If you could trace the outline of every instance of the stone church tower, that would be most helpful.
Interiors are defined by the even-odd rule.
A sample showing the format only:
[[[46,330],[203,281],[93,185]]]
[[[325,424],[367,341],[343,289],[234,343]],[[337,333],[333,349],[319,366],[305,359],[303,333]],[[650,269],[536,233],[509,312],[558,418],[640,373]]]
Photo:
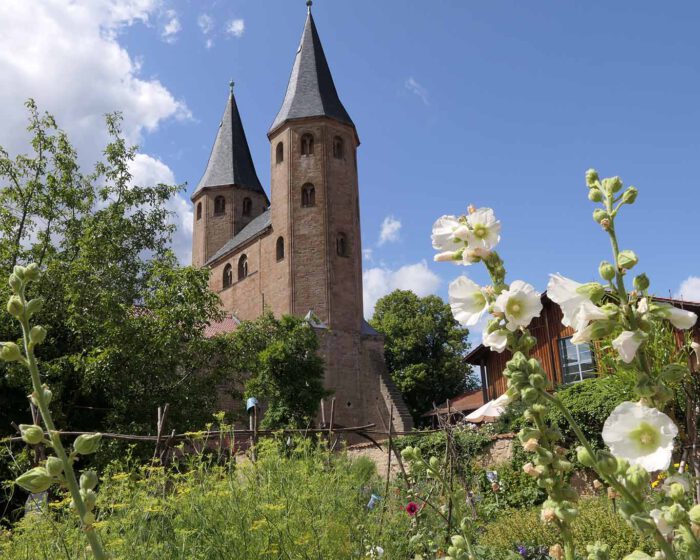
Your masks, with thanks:
[[[254,168],[232,87],[205,172],[192,197],[194,205],[193,264],[211,268],[210,287],[219,294],[225,309],[232,314],[228,323],[255,318],[268,308],[276,315],[288,313],[308,317],[318,335],[325,366],[325,385],[335,393],[337,423],[347,426],[373,422],[380,428],[388,423],[389,409],[393,406],[395,412],[394,429],[405,430],[412,426],[410,414],[386,371],[383,355],[383,338],[367,324],[363,317],[362,268],[357,155],[359,139],[354,123],[339,98],[308,3],[308,14],[282,106],[268,131],[271,162],[271,205]]]

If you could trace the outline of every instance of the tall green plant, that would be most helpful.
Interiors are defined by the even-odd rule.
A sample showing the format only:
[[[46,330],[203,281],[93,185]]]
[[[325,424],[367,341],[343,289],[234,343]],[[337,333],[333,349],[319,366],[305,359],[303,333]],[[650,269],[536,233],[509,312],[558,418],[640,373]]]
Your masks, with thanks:
[[[47,459],[44,465],[33,468],[19,477],[15,483],[31,493],[45,492],[54,483],[65,484],[69,489],[74,507],[78,515],[94,556],[98,560],[107,558],[99,538],[94,529],[95,516],[93,512],[97,497],[94,490],[98,482],[97,474],[90,470],[83,472],[79,482],[73,467],[78,456],[94,454],[100,444],[101,434],[97,433],[78,436],[73,443],[72,451],[67,453],[62,443],[50,410],[52,393],[48,386],[42,383],[34,351],[46,338],[46,329],[39,325],[31,326],[30,319],[43,307],[43,300],[39,298],[26,300],[26,288],[29,283],[38,279],[40,274],[38,265],[32,264],[27,267],[16,265],[8,280],[13,293],[8,302],[7,311],[21,324],[23,352],[15,342],[3,342],[0,358],[8,362],[18,362],[29,370],[33,390],[29,398],[32,404],[39,410],[46,432],[38,425],[19,425],[23,440],[30,445],[44,444],[53,449],[56,454]]]

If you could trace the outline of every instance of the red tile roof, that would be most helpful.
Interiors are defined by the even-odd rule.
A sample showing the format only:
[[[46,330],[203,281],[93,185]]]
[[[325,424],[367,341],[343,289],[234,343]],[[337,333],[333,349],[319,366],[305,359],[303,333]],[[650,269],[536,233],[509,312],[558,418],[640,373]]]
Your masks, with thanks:
[[[481,389],[477,389],[458,396],[453,399],[450,399],[450,410],[453,412],[470,412],[479,408],[484,404],[483,397],[483,392]],[[448,412],[447,403],[445,403],[437,409],[437,414],[447,414]],[[431,416],[436,414],[435,410],[425,413],[424,416]]]
[[[211,323],[205,327],[204,335],[207,339],[221,334],[233,332],[238,328],[240,322],[234,315],[226,315],[223,320],[217,322]]]

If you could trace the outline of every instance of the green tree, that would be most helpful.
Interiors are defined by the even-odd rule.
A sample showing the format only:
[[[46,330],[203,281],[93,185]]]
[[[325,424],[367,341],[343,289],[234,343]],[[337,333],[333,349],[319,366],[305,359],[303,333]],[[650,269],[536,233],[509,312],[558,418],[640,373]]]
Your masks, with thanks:
[[[468,331],[461,328],[453,316],[450,307],[438,297],[431,295],[422,298],[410,291],[397,290],[378,300],[371,323],[372,327],[385,336],[385,357],[388,369],[394,382],[402,394],[416,421],[435,404],[439,404],[447,399],[476,386],[475,381],[470,377],[471,367],[462,360],[469,346],[467,341]]]
[[[317,352],[319,345],[317,336],[313,329],[306,321],[293,316],[285,315],[278,319],[268,312],[253,321],[244,321],[231,336],[233,343],[232,355],[237,356],[236,367],[238,371],[247,372],[249,376],[245,384],[245,396],[256,397],[268,406],[260,426],[267,428],[290,427],[304,427],[314,420],[321,399],[329,394],[323,387],[323,363]]]
[[[204,325],[221,317],[219,298],[208,289],[208,272],[178,265],[170,247],[173,228],[166,202],[184,186],[134,184],[130,169],[138,148],[127,145],[121,134],[119,113],[105,116],[110,139],[101,160],[89,174],[81,171],[75,150],[50,114],[41,114],[31,99],[28,103],[31,152],[12,157],[0,147],[0,276],[8,275],[14,264],[39,263],[45,274],[32,290],[47,300],[36,320],[48,328],[48,339],[38,352],[42,370],[54,392],[54,413],[60,425],[70,429],[141,432],[153,430],[155,407],[170,402],[169,422],[180,429],[198,428],[211,414],[219,379],[235,375],[220,358],[225,341],[204,339]],[[0,365],[0,434],[10,431],[9,422],[28,421],[27,376],[15,365]],[[4,314],[0,314],[0,340],[15,340],[19,334]],[[9,287],[1,286],[0,298],[6,298]]]

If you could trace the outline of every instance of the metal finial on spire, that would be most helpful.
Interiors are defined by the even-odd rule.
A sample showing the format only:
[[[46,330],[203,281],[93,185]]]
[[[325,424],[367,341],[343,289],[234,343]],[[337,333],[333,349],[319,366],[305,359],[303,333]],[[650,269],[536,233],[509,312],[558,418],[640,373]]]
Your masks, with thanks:
[[[235,83],[232,79],[229,83],[230,91],[232,94],[233,92],[233,91]]]
[[[307,11],[310,12],[313,1],[311,0],[306,0]]]

